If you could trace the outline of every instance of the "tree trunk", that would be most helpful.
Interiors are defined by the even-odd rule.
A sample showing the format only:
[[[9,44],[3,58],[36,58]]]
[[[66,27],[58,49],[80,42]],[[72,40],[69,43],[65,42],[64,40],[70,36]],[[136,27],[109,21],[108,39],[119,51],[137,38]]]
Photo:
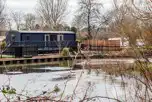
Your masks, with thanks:
[[[92,38],[91,34],[91,30],[90,19],[90,14],[91,14],[89,10],[88,13],[88,35],[90,40]]]

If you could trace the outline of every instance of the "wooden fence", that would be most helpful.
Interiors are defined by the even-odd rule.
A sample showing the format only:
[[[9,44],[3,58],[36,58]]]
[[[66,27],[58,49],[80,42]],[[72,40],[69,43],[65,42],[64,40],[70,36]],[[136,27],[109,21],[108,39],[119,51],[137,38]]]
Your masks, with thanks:
[[[82,49],[84,50],[88,50],[88,49],[92,51],[120,51],[121,49],[120,42],[121,44],[120,40],[84,40],[86,41],[82,42]]]

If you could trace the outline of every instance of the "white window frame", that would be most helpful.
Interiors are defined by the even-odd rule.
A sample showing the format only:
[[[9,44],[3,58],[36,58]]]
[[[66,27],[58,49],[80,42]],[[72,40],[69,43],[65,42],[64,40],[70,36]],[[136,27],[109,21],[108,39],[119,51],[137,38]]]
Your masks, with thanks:
[[[51,41],[50,40],[50,35],[49,34],[45,34],[44,41],[45,39],[45,46],[47,46],[47,42]],[[47,39],[48,36],[48,41]]]
[[[64,41],[64,35],[63,34],[59,34],[58,36],[57,34],[57,41]]]

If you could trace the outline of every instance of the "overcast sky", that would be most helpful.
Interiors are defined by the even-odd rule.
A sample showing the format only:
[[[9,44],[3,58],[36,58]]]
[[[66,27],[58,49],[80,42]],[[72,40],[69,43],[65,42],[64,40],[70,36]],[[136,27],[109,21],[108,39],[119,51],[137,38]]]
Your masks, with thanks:
[[[38,0],[7,0],[7,7],[9,10],[18,11],[22,11],[24,13],[35,13],[35,11],[36,5]],[[68,10],[70,14],[69,13],[70,17],[70,19],[68,16],[68,23],[71,22],[72,19],[74,15],[74,13],[76,9],[77,7],[78,9],[78,0],[69,0],[69,8],[68,6],[69,10]],[[106,10],[111,8],[112,3],[111,1],[113,0],[102,0],[103,5],[104,3],[105,12]]]
[[[17,10],[23,10],[25,12],[33,12],[35,7],[37,3],[37,0],[7,0],[7,5],[10,9]],[[77,4],[78,0],[69,0],[69,6],[70,6],[75,9],[77,6]],[[107,8],[111,6],[112,3],[110,2],[113,0],[101,0],[102,2],[105,6],[106,8],[107,6]]]
[[[25,12],[34,12],[35,6],[36,8],[37,0],[7,0],[7,6],[9,9],[22,11]],[[76,8],[77,4],[77,0],[69,0],[69,6],[73,8]]]

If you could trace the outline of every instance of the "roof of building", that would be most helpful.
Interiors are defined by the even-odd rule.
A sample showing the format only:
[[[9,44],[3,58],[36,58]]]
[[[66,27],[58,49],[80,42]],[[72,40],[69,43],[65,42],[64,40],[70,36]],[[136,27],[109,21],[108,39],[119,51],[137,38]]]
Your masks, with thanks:
[[[76,34],[74,32],[70,31],[19,31],[17,32],[24,33],[57,33],[57,34],[61,33],[72,34]]]

